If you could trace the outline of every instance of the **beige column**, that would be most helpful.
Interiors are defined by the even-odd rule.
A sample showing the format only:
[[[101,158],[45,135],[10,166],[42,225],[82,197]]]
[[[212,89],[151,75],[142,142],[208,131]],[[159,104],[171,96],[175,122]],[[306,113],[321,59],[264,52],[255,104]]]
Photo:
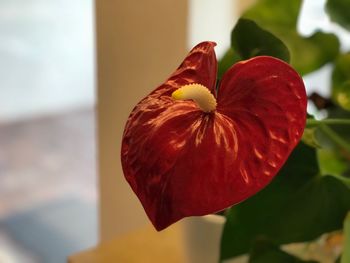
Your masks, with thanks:
[[[167,78],[182,60],[186,53],[187,0],[149,0],[145,1],[135,0],[96,0],[97,47],[98,95],[97,115],[98,141],[98,153],[100,205],[100,233],[101,240],[109,239],[148,222],[141,206],[124,179],[120,163],[120,151],[121,139],[124,125],[131,110],[139,100]]]

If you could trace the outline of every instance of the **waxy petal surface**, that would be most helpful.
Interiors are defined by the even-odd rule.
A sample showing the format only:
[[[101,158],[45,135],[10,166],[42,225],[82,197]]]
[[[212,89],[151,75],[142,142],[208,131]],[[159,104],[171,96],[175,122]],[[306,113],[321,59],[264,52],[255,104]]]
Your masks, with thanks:
[[[193,101],[176,101],[171,98],[172,92],[184,85],[194,83],[205,85],[214,93],[215,88],[217,65],[214,49],[215,43],[203,42],[195,47],[176,71],[166,82],[152,92],[136,106],[129,117],[124,133],[121,154],[122,164],[125,177],[140,200],[148,216],[158,231],[186,216],[197,216],[217,212],[244,200],[266,186],[276,174],[300,139],[305,124],[306,112],[306,96],[302,80],[288,64],[270,57],[259,57],[236,64],[224,76],[218,92],[218,106],[216,111],[209,113],[202,112]]]

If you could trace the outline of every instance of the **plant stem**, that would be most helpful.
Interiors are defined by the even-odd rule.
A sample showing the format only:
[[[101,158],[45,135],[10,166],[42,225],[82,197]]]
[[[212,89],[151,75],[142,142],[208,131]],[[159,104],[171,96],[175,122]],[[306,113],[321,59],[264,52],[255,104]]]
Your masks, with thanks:
[[[320,125],[324,124],[331,125],[350,125],[350,119],[330,119],[318,120],[312,119],[308,119],[307,118],[306,127],[311,127]]]
[[[345,150],[349,153],[350,153],[350,144],[345,140],[341,137],[329,127],[327,125],[323,124],[322,123],[319,127],[324,133],[325,134],[335,143],[340,147]]]

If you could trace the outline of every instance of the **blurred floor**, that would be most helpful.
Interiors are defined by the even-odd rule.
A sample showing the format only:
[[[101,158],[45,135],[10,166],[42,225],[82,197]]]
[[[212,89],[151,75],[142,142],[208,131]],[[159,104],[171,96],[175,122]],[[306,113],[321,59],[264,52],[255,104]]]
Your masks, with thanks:
[[[97,238],[96,202],[95,139],[94,116],[93,109],[84,109],[59,115],[9,124],[0,124],[0,259],[0,263],[53,262],[64,262],[66,256],[71,253],[95,245]]]

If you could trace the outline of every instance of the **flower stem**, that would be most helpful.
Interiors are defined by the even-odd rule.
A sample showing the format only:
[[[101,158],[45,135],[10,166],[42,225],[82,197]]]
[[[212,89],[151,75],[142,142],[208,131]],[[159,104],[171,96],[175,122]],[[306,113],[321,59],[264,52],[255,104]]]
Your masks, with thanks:
[[[326,125],[324,124],[323,124],[319,126],[320,130],[325,134],[336,144],[341,148],[345,150],[349,153],[350,153],[350,144],[336,133],[336,132]]]
[[[306,127],[308,127],[308,128],[324,124],[331,125],[350,125],[350,119],[329,119],[319,120],[311,119],[307,119],[306,123]]]

